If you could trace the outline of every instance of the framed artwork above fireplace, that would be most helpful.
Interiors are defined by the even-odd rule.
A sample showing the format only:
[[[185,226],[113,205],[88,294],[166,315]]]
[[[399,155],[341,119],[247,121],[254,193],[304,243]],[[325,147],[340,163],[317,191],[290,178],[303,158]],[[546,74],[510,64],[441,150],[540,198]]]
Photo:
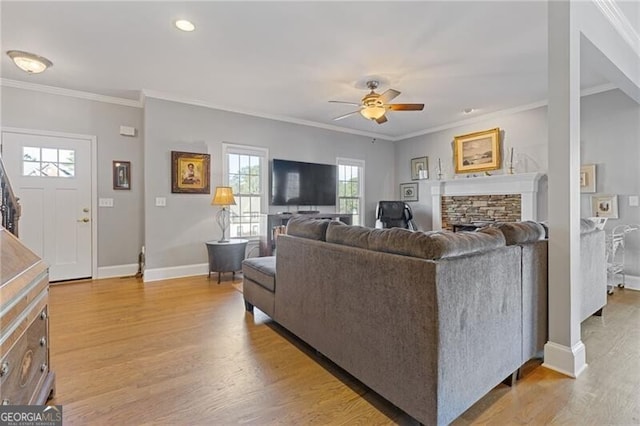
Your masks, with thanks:
[[[454,153],[455,173],[466,173],[483,172],[500,169],[501,165],[500,140],[500,128],[496,128],[454,137],[454,143],[453,147]]]

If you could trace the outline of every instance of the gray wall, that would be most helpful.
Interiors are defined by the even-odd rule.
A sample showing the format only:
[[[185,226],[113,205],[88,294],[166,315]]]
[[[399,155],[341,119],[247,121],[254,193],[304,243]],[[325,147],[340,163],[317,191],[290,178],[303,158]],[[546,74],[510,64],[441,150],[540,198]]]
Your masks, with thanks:
[[[352,135],[321,129],[151,98],[147,98],[144,111],[145,135],[145,201],[146,268],[155,268],[206,263],[205,241],[220,238],[220,230],[213,218],[217,210],[210,205],[212,195],[171,194],[171,173],[170,150],[211,154],[211,190],[222,183],[222,142],[269,148],[269,157],[321,163],[335,164],[337,156],[365,160],[365,210],[366,224],[373,227],[376,202],[381,199],[393,197],[395,186],[393,161],[395,148],[391,142],[378,140],[373,144],[371,138]],[[167,207],[155,207],[155,197],[166,197]]]
[[[640,207],[629,207],[628,196],[640,194],[640,106],[619,90],[615,90],[582,98],[581,107],[581,164],[596,164],[596,193],[618,195],[618,203],[619,219],[608,219],[605,229],[609,232],[616,226],[624,224],[633,224],[640,225]],[[629,234],[626,239],[625,256],[627,272],[633,275],[640,275],[640,231]],[[581,212],[583,217],[592,216],[590,199],[592,194],[581,194]]]
[[[608,221],[606,229],[609,233],[614,226],[621,224],[640,224],[640,208],[628,206],[628,195],[640,195],[640,106],[618,89],[583,97],[581,101],[581,164],[597,164],[597,193],[617,194],[620,219]],[[453,177],[452,143],[454,136],[499,126],[503,132],[503,148],[514,147],[517,173],[526,172],[546,172],[548,164],[547,123],[546,106],[534,109],[412,138],[396,143],[395,157],[398,182],[410,182],[410,158],[429,155],[430,180],[420,182],[420,201],[411,204],[419,226],[423,229],[431,229],[431,210],[430,187],[436,176],[437,159],[441,158],[446,180]],[[640,275],[640,232],[629,235],[626,249],[627,271],[634,275]],[[592,217],[590,202],[591,194],[581,194],[581,217]],[[503,169],[494,174],[505,173],[506,167],[503,161]]]
[[[119,105],[8,87],[2,87],[2,126],[47,131],[54,131],[97,136],[97,159],[98,197],[114,198],[114,208],[98,208],[98,267],[137,263],[138,254],[143,240],[143,138],[141,133],[134,137],[119,136],[119,129],[121,125],[133,126],[142,131],[143,109]],[[127,160],[132,162],[132,189],[128,191],[114,191],[112,187],[112,160]]]

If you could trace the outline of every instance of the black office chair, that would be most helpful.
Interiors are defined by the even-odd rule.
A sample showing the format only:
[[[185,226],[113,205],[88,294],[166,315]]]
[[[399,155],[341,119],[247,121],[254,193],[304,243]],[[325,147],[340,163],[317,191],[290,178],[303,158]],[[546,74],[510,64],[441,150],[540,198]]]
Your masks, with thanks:
[[[413,215],[409,205],[401,201],[380,201],[377,206],[376,211],[376,228],[391,228],[395,227],[414,230],[418,229],[413,221]]]

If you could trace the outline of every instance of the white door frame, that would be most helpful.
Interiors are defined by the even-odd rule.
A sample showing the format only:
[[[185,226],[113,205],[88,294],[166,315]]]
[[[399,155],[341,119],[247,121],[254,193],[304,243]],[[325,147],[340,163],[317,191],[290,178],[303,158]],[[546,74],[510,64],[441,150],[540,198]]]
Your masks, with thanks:
[[[91,278],[95,280],[98,269],[97,264],[97,250],[98,246],[97,241],[98,236],[97,231],[98,231],[97,188],[97,137],[94,135],[89,135],[61,132],[9,127],[0,127],[0,132],[8,132],[41,136],[60,137],[64,138],[85,140],[91,143],[91,216],[92,227],[91,231],[92,235],[91,248]]]

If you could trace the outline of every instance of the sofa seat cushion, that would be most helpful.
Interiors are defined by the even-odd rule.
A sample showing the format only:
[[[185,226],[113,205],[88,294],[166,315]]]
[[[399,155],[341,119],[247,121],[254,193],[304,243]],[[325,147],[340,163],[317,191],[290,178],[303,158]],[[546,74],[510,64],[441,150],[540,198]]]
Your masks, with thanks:
[[[322,241],[326,241],[326,232],[328,224],[332,220],[326,219],[314,219],[306,217],[303,215],[294,215],[287,223],[287,227],[286,234],[303,238]]]
[[[507,245],[511,245],[529,243],[544,239],[546,234],[545,228],[539,223],[532,221],[524,221],[522,222],[507,222],[498,224],[497,227],[504,235]]]
[[[276,277],[276,260],[275,256],[269,256],[265,257],[258,257],[245,259],[242,264],[242,270],[244,278],[250,279],[270,291],[275,293]]]

